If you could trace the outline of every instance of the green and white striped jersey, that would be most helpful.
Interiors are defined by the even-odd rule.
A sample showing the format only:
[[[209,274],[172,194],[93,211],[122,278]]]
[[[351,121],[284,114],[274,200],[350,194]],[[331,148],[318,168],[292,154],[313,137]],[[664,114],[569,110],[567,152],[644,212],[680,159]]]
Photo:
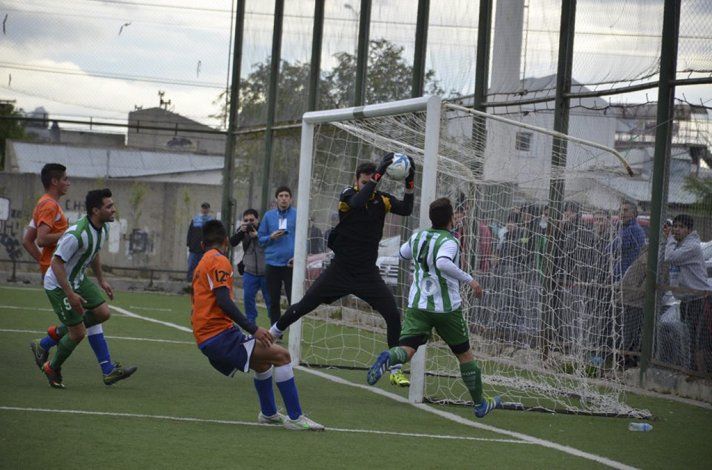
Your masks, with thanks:
[[[428,229],[414,233],[406,243],[401,246],[400,255],[405,259],[412,259],[414,267],[413,281],[409,292],[408,307],[435,313],[445,313],[455,311],[461,306],[460,281],[472,278],[459,269],[460,246],[458,241],[448,230]],[[446,258],[454,270],[458,271],[457,277],[442,271],[437,265],[440,258]]]
[[[100,229],[94,228],[86,215],[67,229],[60,239],[54,254],[62,259],[65,263],[65,267],[71,287],[76,290],[84,277],[87,268],[108,238],[108,225],[104,224]],[[44,289],[52,290],[60,287],[51,265],[44,278]]]

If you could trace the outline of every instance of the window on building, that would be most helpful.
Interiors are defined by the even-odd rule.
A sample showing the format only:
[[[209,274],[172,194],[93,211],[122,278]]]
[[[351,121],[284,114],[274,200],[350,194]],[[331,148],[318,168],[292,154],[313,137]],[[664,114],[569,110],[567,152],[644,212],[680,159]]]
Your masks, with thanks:
[[[517,132],[516,137],[515,146],[516,150],[527,152],[529,152],[531,148],[532,132]]]

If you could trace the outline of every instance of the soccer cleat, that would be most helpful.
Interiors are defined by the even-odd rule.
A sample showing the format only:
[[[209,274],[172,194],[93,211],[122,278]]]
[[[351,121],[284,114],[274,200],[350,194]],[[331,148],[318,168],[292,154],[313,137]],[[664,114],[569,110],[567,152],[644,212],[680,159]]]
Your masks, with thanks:
[[[65,388],[62,382],[61,370],[59,369],[55,370],[51,368],[48,361],[42,365],[41,369],[47,378],[51,387],[61,389]]]
[[[49,352],[43,348],[40,344],[40,340],[34,340],[30,343],[30,347],[33,353],[34,359],[36,364],[40,370],[42,370],[44,363],[48,361]]]
[[[121,380],[125,379],[129,377],[137,370],[137,366],[123,367],[120,363],[116,362],[114,365],[114,369],[108,374],[104,375],[103,379],[104,385],[111,385]]]
[[[409,387],[410,382],[406,374],[400,369],[390,371],[390,382],[391,384],[403,387]]]
[[[385,371],[388,369],[390,360],[389,358],[390,356],[388,351],[383,351],[378,357],[367,373],[367,381],[369,385],[373,385],[377,383],[380,379]]]
[[[304,415],[300,415],[297,419],[293,420],[288,418],[284,420],[284,427],[289,430],[302,431],[324,431],[326,427],[308,418]]]
[[[264,415],[262,412],[259,412],[258,417],[258,423],[262,424],[279,425],[284,424],[286,420],[285,416],[277,412],[273,415],[269,416]]]
[[[501,398],[498,396],[491,398],[486,398],[479,404],[474,407],[474,413],[477,418],[482,418],[488,414],[493,410],[501,407]]]

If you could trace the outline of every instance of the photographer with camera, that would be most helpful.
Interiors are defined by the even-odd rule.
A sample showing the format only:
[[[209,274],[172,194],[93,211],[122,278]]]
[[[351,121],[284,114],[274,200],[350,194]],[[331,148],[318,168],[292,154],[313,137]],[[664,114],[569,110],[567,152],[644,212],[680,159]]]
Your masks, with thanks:
[[[266,279],[266,270],[264,248],[258,243],[257,232],[259,225],[259,215],[257,210],[251,208],[244,211],[240,228],[230,239],[230,244],[234,247],[241,243],[244,251],[243,260],[237,265],[239,274],[243,275],[243,298],[246,317],[255,324],[257,316],[256,299],[257,292],[261,290],[268,312],[271,305]]]

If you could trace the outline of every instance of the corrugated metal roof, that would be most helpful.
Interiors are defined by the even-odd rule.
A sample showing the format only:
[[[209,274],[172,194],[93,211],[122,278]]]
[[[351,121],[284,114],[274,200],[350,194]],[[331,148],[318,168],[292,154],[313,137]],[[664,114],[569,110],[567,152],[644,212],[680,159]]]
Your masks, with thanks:
[[[10,142],[16,161],[11,162],[13,172],[38,174],[45,163],[60,163],[68,167],[70,175],[75,177],[98,178],[104,177],[115,178],[142,177],[148,176],[219,170],[223,168],[223,157],[183,153],[160,152],[129,149],[119,149],[40,144],[21,142]]]
[[[650,180],[637,179],[621,176],[595,176],[593,177],[600,185],[613,190],[625,196],[626,198],[640,202],[648,202],[651,200],[652,188],[652,184]],[[668,203],[686,205],[695,203],[698,200],[694,194],[686,190],[680,185],[670,185],[668,192]]]

